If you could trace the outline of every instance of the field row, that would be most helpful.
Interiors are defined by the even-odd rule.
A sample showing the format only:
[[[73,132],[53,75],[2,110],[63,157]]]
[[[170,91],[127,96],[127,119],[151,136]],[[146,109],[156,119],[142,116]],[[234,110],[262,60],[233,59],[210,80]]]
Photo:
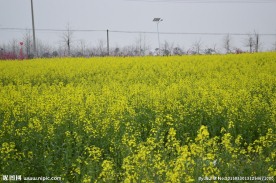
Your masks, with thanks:
[[[275,147],[276,141],[276,53],[255,54],[212,56],[194,56],[172,57],[93,58],[41,59],[28,61],[0,62],[0,174],[6,175],[15,174],[27,176],[61,176],[65,182],[197,182],[199,177],[223,176],[276,176],[276,157]]]

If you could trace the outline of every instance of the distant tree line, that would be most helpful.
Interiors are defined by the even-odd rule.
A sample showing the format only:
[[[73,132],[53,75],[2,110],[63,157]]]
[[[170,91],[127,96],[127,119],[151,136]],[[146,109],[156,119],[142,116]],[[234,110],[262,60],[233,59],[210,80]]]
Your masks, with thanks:
[[[91,57],[114,56],[142,56],[151,55],[153,56],[161,54],[162,56],[179,55],[213,54],[228,54],[233,53],[237,54],[245,52],[251,53],[260,51],[262,45],[259,33],[249,34],[242,44],[249,49],[246,51],[234,46],[233,39],[230,34],[224,36],[222,43],[223,51],[217,49],[217,45],[209,46],[204,46],[203,42],[200,40],[195,41],[189,49],[185,49],[180,46],[168,41],[164,41],[161,45],[159,53],[159,48],[151,49],[151,46],[147,42],[146,38],[141,35],[137,37],[133,44],[121,47],[118,46],[107,49],[107,41],[100,39],[93,48],[87,44],[84,40],[73,40],[73,32],[68,25],[66,29],[63,33],[60,39],[60,45],[55,48],[38,40],[37,40],[37,56],[42,58],[57,57]],[[26,31],[22,39],[24,44],[20,45],[18,40],[12,40],[7,44],[0,45],[0,59],[20,59],[18,58],[30,59],[34,58],[35,54],[33,52],[33,43],[30,31]],[[271,51],[276,51],[276,39],[275,42]],[[24,57],[20,56],[20,49],[23,49]]]

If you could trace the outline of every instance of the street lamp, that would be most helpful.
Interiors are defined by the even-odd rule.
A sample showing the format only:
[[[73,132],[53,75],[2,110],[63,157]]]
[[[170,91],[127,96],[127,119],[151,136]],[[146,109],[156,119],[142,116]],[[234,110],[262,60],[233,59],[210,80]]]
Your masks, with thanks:
[[[164,20],[160,18],[154,18],[153,21],[154,22],[158,23],[157,24],[157,31],[158,37],[158,41],[159,49],[158,47],[159,51],[159,55],[161,55],[160,44],[159,30],[158,24],[162,21]]]
[[[37,56],[36,47],[35,31],[34,17],[33,4],[33,0],[31,0],[31,6],[32,20],[32,24],[33,38],[34,53],[35,58]]]

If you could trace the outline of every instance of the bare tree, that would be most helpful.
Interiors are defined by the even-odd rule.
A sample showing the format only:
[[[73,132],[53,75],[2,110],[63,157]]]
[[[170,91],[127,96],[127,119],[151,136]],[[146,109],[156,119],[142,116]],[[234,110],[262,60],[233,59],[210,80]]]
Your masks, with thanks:
[[[193,46],[196,54],[200,54],[200,52],[202,48],[200,47],[202,47],[202,43],[201,40],[197,40],[199,41],[194,42]]]
[[[58,57],[59,55],[58,51],[53,51],[52,53],[52,57]]]
[[[77,46],[73,51],[73,55],[77,57],[81,57],[89,55],[88,54],[87,47],[86,43],[84,39],[82,39],[78,41],[78,45]]]
[[[1,58],[6,59],[14,59],[18,58],[18,57],[20,50],[20,45],[18,40],[14,39],[8,42],[8,44],[4,44],[0,45],[0,50]]]
[[[143,40],[142,41],[142,36],[140,33],[139,36],[136,40],[135,43],[135,55],[137,55],[141,56],[143,53],[141,52],[143,52],[142,48],[142,44]]]
[[[253,34],[248,34],[248,37],[245,42],[245,46],[248,47],[249,47],[249,52],[252,53],[253,51],[254,46],[255,44],[254,39],[252,35]]]
[[[148,54],[150,51],[150,46],[147,39],[146,34],[144,34],[143,39],[143,45],[144,55]]]
[[[117,46],[114,50],[114,56],[119,56],[120,54],[120,48],[118,47]]]
[[[215,43],[213,43],[213,49],[216,54],[220,53],[220,52],[217,48],[217,44]]]
[[[231,38],[230,34],[228,34],[224,37],[223,44],[223,45],[226,51],[226,53],[230,53],[231,51]]]
[[[171,55],[172,51],[173,51],[174,43],[170,43],[167,41],[165,41],[164,44],[163,49],[164,47],[163,52],[163,54],[167,56]]]
[[[243,50],[239,48],[236,48],[234,49],[236,54],[240,54],[245,52]]]
[[[138,53],[137,52],[135,45],[127,45],[129,46],[125,46],[122,51],[123,53],[123,55],[128,56],[134,56]]]
[[[275,42],[271,45],[273,45],[273,50],[276,51],[276,39]]]
[[[62,41],[66,44],[67,48],[67,56],[70,56],[71,54],[71,47],[72,41],[73,31],[71,29],[69,24],[67,24],[66,29],[65,33],[64,31],[62,37]]]
[[[260,39],[260,38],[259,34],[255,32],[254,34],[248,34],[248,37],[245,42],[245,46],[248,47],[249,47],[249,52],[251,53],[255,52],[259,52],[261,44]]]
[[[183,55],[184,53],[184,52],[178,45],[177,47],[173,48],[173,54],[176,55]]]
[[[61,45],[62,44],[58,45],[57,51],[59,55],[59,56],[63,57],[67,55],[66,50],[67,49],[65,49],[63,44]]]
[[[80,40],[80,51],[83,57],[86,53],[85,54],[86,51],[86,44],[85,40]]]
[[[102,38],[100,41],[99,39],[96,50],[96,55],[100,56],[104,56],[106,53],[106,49],[105,42]]]
[[[52,50],[51,46],[45,43],[40,40],[37,40],[36,44],[37,42],[36,48],[37,46],[37,56],[48,57],[52,56],[51,55]]]
[[[212,54],[216,54],[217,53],[215,49],[208,47],[204,50],[204,53],[208,55]]]
[[[32,43],[32,39],[30,31],[26,30],[26,34],[25,32],[23,39],[24,45],[26,52],[27,57],[29,58],[33,58],[34,55],[31,53]]]
[[[4,50],[4,46],[0,46],[0,55],[2,55],[3,54],[5,49]]]
[[[147,43],[146,39],[146,35],[144,34],[138,34],[140,35],[136,38],[135,43],[135,48],[134,52],[136,52],[133,54],[137,55],[142,56],[146,55],[146,52],[149,51],[149,45]]]
[[[20,47],[19,48],[19,44],[18,40],[14,39],[10,41],[8,47],[9,47],[12,54],[14,55],[18,55]]]

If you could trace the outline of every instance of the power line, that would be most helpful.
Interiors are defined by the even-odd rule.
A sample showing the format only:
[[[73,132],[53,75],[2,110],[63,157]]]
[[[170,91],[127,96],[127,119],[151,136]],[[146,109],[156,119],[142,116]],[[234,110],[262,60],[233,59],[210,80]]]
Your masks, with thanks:
[[[249,33],[223,33],[215,32],[211,33],[205,32],[160,32],[160,34],[175,35],[200,35],[219,36],[227,35],[240,36],[246,36],[251,34]],[[115,30],[109,30],[110,33],[117,33],[136,34],[156,34],[156,32],[150,31],[133,31]],[[69,31],[78,32],[106,32],[106,30],[102,29],[97,29],[99,30],[93,29],[72,29]],[[27,28],[0,28],[0,30],[5,31],[30,31],[33,29]],[[36,29],[36,31],[47,32],[64,32],[69,30],[63,29]],[[264,36],[276,36],[276,34],[268,33],[258,33],[259,35]]]
[[[227,34],[231,35],[240,36],[246,36],[251,34],[249,33],[214,33],[200,32],[196,33],[188,32],[160,32],[160,34],[164,34],[179,35],[208,35],[212,36],[212,35],[216,36],[223,35],[229,35]],[[133,33],[152,34],[156,34],[156,32],[140,31],[125,31],[113,30],[115,31],[110,30],[110,32],[119,33],[131,33],[129,34]],[[276,34],[264,33],[258,33],[259,35],[266,36],[276,36]]]
[[[181,0],[127,0],[125,1],[141,2],[158,3],[188,3],[193,4],[197,3],[212,4],[221,4],[225,3],[230,4],[251,4],[260,3],[258,4],[267,3],[276,3],[276,1],[274,0],[240,0],[219,0],[221,1],[215,0]]]
[[[70,31],[79,32],[98,32],[107,31],[105,30],[100,30],[84,29],[70,29]],[[0,28],[0,30],[4,30],[19,31],[29,31],[33,29],[28,28]],[[69,30],[63,29],[36,29],[36,31],[57,32],[62,32],[67,31]]]

